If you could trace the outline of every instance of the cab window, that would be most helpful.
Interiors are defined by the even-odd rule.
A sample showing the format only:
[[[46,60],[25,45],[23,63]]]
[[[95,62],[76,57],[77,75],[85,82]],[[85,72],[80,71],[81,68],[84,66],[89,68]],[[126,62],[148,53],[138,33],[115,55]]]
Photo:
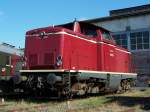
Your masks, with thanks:
[[[98,36],[97,31],[95,28],[87,27],[82,27],[81,29],[81,33],[87,36],[92,37],[97,37]]]
[[[91,37],[97,37],[97,33],[95,29],[92,29],[88,28],[90,29],[86,28],[88,29],[84,29],[84,35]]]
[[[113,39],[109,32],[103,32],[102,34],[103,38],[109,40],[113,40]]]

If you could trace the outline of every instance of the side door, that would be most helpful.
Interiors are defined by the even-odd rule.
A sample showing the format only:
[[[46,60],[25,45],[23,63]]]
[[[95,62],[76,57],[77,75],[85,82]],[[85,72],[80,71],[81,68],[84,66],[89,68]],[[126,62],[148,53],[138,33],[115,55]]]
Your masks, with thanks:
[[[104,63],[104,71],[115,72],[116,70],[116,63],[115,65],[116,61],[116,52],[115,47],[116,47],[111,36],[109,32],[105,31],[102,32],[102,36],[103,40],[102,38],[103,42],[102,44],[103,48],[103,55],[104,59],[103,57]]]

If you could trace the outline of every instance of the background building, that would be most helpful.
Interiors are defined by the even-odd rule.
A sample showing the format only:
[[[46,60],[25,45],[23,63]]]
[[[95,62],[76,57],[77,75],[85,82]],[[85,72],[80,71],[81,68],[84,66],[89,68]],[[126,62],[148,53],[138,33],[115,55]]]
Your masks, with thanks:
[[[14,48],[16,47],[6,43],[0,43],[0,77],[1,75],[2,69],[7,67],[7,68],[11,67],[9,66],[12,65],[13,61],[12,63],[12,60],[14,56],[15,55],[21,57],[19,56],[23,56],[24,52],[22,49],[20,49]],[[19,62],[16,64],[20,64],[20,66],[17,65],[18,68],[16,68],[16,70],[19,69],[19,68],[21,65],[23,63],[19,63]]]
[[[150,77],[150,4],[145,5],[127,8],[115,10],[111,10],[110,12],[110,16],[87,20],[87,22],[92,23],[99,26],[103,27],[111,31],[113,36],[116,41],[117,44],[127,49],[132,52],[133,56],[133,64],[135,67],[136,72],[140,75],[149,75]]]

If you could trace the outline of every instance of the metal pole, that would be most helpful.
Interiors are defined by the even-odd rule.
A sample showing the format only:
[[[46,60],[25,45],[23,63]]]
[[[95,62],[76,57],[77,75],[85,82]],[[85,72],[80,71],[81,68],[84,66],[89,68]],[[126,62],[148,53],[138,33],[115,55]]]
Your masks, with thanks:
[[[70,77],[71,73],[70,75],[70,69],[69,71],[69,98],[71,95],[71,75]]]

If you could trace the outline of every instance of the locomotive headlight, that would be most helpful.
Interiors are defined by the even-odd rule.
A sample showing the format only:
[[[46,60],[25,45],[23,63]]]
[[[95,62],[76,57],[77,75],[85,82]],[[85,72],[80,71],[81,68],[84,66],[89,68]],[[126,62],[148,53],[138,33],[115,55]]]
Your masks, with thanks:
[[[56,65],[58,66],[62,65],[62,56],[59,55],[56,60]]]
[[[27,65],[26,61],[25,63],[24,61],[22,64],[22,67],[26,67]]]
[[[40,32],[39,36],[40,35],[42,37],[43,37],[47,34],[44,32]]]

